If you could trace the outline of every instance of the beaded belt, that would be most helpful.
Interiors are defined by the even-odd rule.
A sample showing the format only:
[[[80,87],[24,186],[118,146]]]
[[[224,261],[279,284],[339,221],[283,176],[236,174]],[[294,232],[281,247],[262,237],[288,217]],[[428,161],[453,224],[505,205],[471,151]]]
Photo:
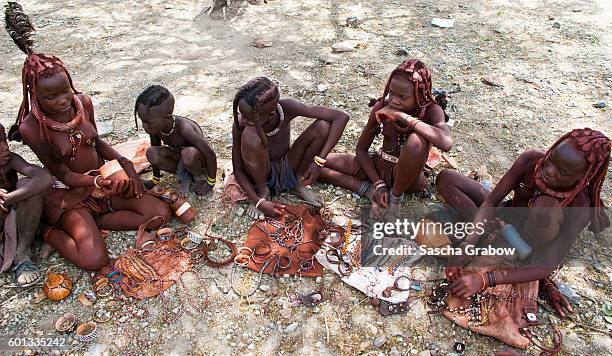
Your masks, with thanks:
[[[379,149],[379,155],[385,160],[391,163],[397,164],[399,159],[399,158],[385,152],[381,149]]]

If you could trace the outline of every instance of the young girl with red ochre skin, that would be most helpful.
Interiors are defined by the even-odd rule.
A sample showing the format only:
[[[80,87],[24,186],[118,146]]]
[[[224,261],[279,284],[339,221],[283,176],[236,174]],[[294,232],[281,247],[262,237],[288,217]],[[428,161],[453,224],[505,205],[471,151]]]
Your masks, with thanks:
[[[427,187],[427,180],[423,172],[431,145],[447,152],[452,146],[452,141],[444,110],[445,102],[440,98],[433,98],[430,71],[420,60],[412,59],[406,61],[396,68],[391,74],[383,95],[373,106],[367,123],[357,143],[356,154],[331,154],[321,172],[321,180],[366,196],[372,200],[374,212],[380,218],[391,219],[399,217],[401,203],[405,192],[421,192]],[[372,155],[368,152],[375,138],[381,132],[384,137],[383,145],[377,154]]]
[[[36,53],[32,50],[33,41],[30,36],[34,29],[29,19],[18,3],[9,3],[6,7],[7,30],[16,44],[27,56],[22,70],[23,98],[16,123],[9,132],[9,138],[16,140],[22,139],[27,144],[56,179],[54,186],[43,198],[44,209],[43,213],[44,221],[49,225],[44,232],[44,239],[63,256],[81,268],[89,270],[98,270],[108,263],[108,254],[104,241],[100,235],[100,229],[115,230],[132,230],[156,216],[162,216],[167,222],[171,215],[170,207],[151,195],[143,195],[144,189],[132,164],[98,136],[91,99],[75,90],[70,76],[63,62],[55,56]],[[101,175],[89,173],[101,167],[105,161],[117,159],[129,177],[128,181],[114,181],[103,179]],[[96,187],[103,191],[104,197],[91,196]]]
[[[316,182],[330,152],[339,140],[349,119],[348,115],[341,111],[321,106],[310,106],[292,99],[281,99],[277,85],[264,76],[252,80],[239,89],[233,102],[234,114],[232,160],[235,177],[251,202],[248,213],[252,218],[258,219],[268,216],[274,217],[281,214],[283,206],[270,200],[271,194],[279,194],[284,191],[293,191],[303,199],[316,206],[321,206],[323,199],[305,187]],[[291,145],[290,134],[292,120],[299,116],[316,119]]]
[[[551,284],[545,280],[567,255],[582,230],[590,223],[590,230],[598,233],[609,226],[609,220],[603,209],[600,194],[610,160],[611,141],[600,132],[587,128],[573,130],[563,136],[546,152],[536,149],[530,149],[521,154],[491,192],[475,181],[455,171],[443,170],[437,178],[437,187],[444,200],[461,215],[464,220],[471,220],[476,224],[493,220],[497,207],[510,192],[515,192],[512,200],[508,202],[510,207],[538,208],[529,210],[523,221],[517,223],[516,229],[523,232],[522,237],[534,249],[525,266],[493,271],[493,278],[497,284],[513,284],[540,280],[545,292],[556,294],[552,304],[560,314],[571,311],[571,307],[565,298],[552,289]],[[462,268],[475,259],[466,255],[456,255],[450,259],[446,271],[447,279],[451,280],[450,291],[458,297],[469,297],[488,286],[478,273],[463,273]],[[459,244],[464,248],[468,245],[478,245],[483,236],[473,233]],[[546,216],[535,216],[544,212]]]

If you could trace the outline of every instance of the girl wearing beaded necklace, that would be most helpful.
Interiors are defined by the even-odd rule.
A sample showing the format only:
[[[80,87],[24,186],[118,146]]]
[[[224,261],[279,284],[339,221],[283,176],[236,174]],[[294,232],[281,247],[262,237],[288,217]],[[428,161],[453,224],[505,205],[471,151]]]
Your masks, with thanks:
[[[357,143],[356,154],[333,154],[329,156],[327,165],[321,172],[321,180],[334,185],[349,189],[372,200],[373,213],[379,218],[391,219],[399,217],[401,203],[405,192],[419,192],[425,190],[428,183],[423,171],[431,145],[435,146],[444,151],[450,150],[452,143],[449,127],[446,123],[447,118],[444,110],[446,103],[443,96],[433,97],[432,92],[430,71],[420,60],[412,59],[404,62],[392,72],[382,97],[375,101],[368,120]],[[370,155],[369,150],[375,138],[380,132],[384,136],[383,145],[377,154]]]
[[[347,114],[338,110],[320,106],[309,106],[292,99],[281,99],[277,85],[264,76],[252,80],[240,88],[234,99],[233,106],[234,124],[232,130],[233,139],[232,158],[235,177],[251,202],[248,213],[252,218],[261,219],[265,216],[275,217],[281,214],[283,206],[277,202],[269,201],[271,194],[277,195],[284,191],[293,191],[303,199],[316,206],[321,206],[323,199],[305,187],[317,181],[328,155],[340,138],[349,118]],[[290,136],[290,123],[298,116],[314,118],[314,122],[291,144]]]
[[[43,196],[44,220],[48,225],[43,230],[44,239],[63,256],[81,268],[95,271],[108,263],[108,255],[105,244],[100,235],[99,228],[111,230],[133,230],[143,223],[158,215],[168,219],[171,215],[169,207],[158,199],[148,195],[143,195],[144,190],[132,163],[118,154],[112,147],[98,137],[91,98],[77,92],[64,63],[55,56],[36,53],[32,50],[33,42],[31,35],[34,29],[30,20],[19,4],[10,1],[6,8],[6,27],[14,42],[27,55],[22,71],[23,99],[15,125],[10,128],[9,137],[14,140],[23,140],[56,178],[55,186]],[[130,179],[126,181],[112,181],[90,173],[100,168],[105,161],[118,160]],[[103,197],[91,196],[96,187],[103,191]]]
[[[138,97],[135,104],[134,113],[137,128],[139,117],[145,130],[150,135],[151,147],[146,151],[147,158],[153,167],[153,178],[145,184],[150,186],[159,184],[161,180],[161,171],[176,173],[179,181],[178,194],[184,197],[188,194],[191,183],[193,180],[196,195],[203,196],[211,192],[216,182],[217,160],[215,152],[204,136],[203,132],[198,123],[185,117],[173,115],[175,99],[171,92],[165,87],[158,85],[152,85],[145,89]]]
[[[484,278],[482,273],[465,273],[463,267],[467,265],[474,265],[477,259],[466,255],[457,255],[450,259],[446,271],[447,279],[451,280],[450,291],[459,298],[467,298],[488,287],[498,284],[514,284],[540,280],[541,289],[554,296],[552,303],[561,316],[572,311],[570,304],[558,292],[547,278],[563,260],[583,229],[590,223],[589,229],[594,232],[602,231],[610,225],[601,200],[601,191],[610,160],[611,140],[600,132],[587,128],[573,130],[560,138],[547,152],[531,149],[522,153],[492,191],[487,190],[478,183],[455,171],[445,170],[440,173],[436,182],[439,192],[447,203],[458,212],[463,220],[471,221],[475,224],[490,221],[502,211],[497,208],[511,191],[515,192],[512,200],[507,202],[509,214],[501,214],[505,220],[511,220],[534,251],[522,261],[523,265],[517,268],[495,269]],[[495,239],[474,233],[469,235],[459,244],[465,248],[479,244],[496,243]]]

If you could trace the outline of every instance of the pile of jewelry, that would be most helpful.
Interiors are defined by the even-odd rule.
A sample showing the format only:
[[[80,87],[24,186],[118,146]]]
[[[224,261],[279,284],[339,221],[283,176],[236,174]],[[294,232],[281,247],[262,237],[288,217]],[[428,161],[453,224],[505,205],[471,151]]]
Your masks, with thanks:
[[[432,287],[432,291],[428,301],[428,305],[437,312],[445,310],[458,315],[466,317],[470,326],[475,327],[485,325],[488,320],[488,315],[493,305],[500,297],[497,295],[487,292],[479,292],[469,298],[470,302],[469,306],[461,306],[454,308],[450,308],[447,303],[447,299],[450,293],[449,286],[450,284],[446,281],[444,281],[436,286]]]

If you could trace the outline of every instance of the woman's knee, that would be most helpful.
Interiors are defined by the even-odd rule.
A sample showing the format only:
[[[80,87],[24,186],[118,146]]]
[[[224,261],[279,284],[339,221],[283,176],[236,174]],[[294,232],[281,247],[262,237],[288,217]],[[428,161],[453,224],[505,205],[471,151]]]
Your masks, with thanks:
[[[415,133],[409,135],[406,141],[405,141],[403,150],[411,153],[412,156],[425,156],[429,151],[430,146],[427,140],[421,136]]]
[[[90,271],[98,271],[109,263],[108,252],[104,249],[101,248],[94,250],[81,254],[85,257],[79,261],[75,261],[75,265],[83,269]]]
[[[100,231],[94,226],[82,226],[82,228],[73,232],[73,238],[76,243],[78,251],[78,259],[72,262],[82,269],[93,271],[98,270],[108,264],[108,253],[105,244],[100,235]]]

